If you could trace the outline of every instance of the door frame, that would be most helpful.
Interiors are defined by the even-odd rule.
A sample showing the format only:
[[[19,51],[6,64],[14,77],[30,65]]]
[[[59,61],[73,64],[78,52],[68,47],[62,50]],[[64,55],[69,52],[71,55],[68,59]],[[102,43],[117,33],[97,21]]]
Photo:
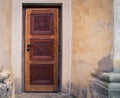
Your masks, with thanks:
[[[62,59],[62,77],[61,92],[65,93],[70,94],[71,82],[71,66],[72,48],[72,17],[71,0],[13,0],[12,3],[12,50],[11,48],[12,54],[12,59],[11,57],[12,63],[12,71],[13,77],[15,81],[16,93],[20,93],[24,91],[23,74],[22,75],[24,68],[23,70],[24,60],[23,56],[24,52],[23,49],[24,45],[23,44],[24,40],[23,35],[23,28],[22,23],[23,25],[22,19],[22,15],[23,15],[22,11],[23,7],[23,4],[27,4],[31,3],[35,4],[53,5],[62,4],[62,44],[62,54],[63,52]]]

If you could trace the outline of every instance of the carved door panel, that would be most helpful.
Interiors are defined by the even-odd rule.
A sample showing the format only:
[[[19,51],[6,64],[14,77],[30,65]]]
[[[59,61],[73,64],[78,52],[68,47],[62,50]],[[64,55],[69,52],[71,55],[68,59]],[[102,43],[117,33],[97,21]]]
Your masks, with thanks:
[[[58,8],[27,8],[25,12],[25,91],[42,91],[46,92],[57,91],[58,89]]]

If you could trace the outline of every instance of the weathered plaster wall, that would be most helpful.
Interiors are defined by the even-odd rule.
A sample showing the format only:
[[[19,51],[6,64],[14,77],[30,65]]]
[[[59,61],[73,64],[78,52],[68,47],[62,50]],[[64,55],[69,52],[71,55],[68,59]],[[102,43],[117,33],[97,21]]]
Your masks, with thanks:
[[[3,65],[7,67],[9,69],[10,69],[11,63],[11,0],[0,0],[0,66]]]
[[[72,94],[73,94],[79,98],[90,98],[89,90],[88,88],[89,80],[91,76],[91,73],[95,71],[98,67],[99,65],[99,69],[104,71],[108,71],[112,70],[113,65],[112,54],[112,48],[113,44],[112,40],[113,32],[113,0],[73,0],[72,2],[73,14],[72,12],[73,22],[73,36],[72,63],[72,91],[71,89]]]

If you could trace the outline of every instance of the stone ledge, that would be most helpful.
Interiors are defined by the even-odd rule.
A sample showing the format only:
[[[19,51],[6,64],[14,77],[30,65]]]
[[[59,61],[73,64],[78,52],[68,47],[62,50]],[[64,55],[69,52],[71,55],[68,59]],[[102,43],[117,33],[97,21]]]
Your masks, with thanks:
[[[98,72],[91,74],[97,78],[101,79],[101,80],[111,83],[109,82],[118,83],[120,82],[120,73],[110,72]]]
[[[119,98],[120,96],[120,83],[112,83],[114,82],[110,83],[109,83],[105,81],[103,81],[97,78],[93,77],[90,81],[90,86],[89,86],[91,94],[92,94],[92,96],[97,96],[97,98],[110,98],[114,97],[115,98]],[[96,97],[92,97],[94,98]],[[100,97],[101,96],[103,97]]]

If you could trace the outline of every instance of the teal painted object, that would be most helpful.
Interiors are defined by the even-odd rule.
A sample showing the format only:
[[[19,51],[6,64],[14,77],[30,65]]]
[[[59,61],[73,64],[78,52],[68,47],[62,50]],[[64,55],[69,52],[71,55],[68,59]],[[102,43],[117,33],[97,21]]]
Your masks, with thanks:
[[[93,75],[97,77],[93,77],[90,81],[89,87],[92,97],[93,98],[120,98],[120,73],[115,73],[111,72],[113,73],[102,73],[95,75]]]

